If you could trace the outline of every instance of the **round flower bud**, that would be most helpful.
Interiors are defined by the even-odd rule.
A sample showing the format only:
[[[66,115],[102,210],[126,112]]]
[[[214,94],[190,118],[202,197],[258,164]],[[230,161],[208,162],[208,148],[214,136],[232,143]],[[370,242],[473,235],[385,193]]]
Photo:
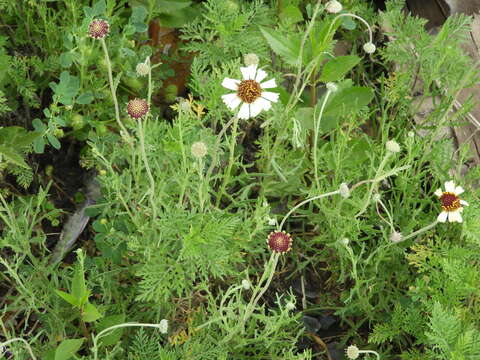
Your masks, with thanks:
[[[402,241],[403,240],[403,236],[402,233],[395,231],[393,231],[390,235],[390,241],[394,243],[398,243]]]
[[[335,0],[331,0],[333,1],[329,1],[326,6],[326,10],[330,13],[331,13],[335,14],[341,12],[343,8],[341,3]]]
[[[401,152],[400,151],[400,147],[398,143],[394,140],[388,140],[385,145],[387,150],[390,152],[395,153]]]
[[[274,231],[269,234],[269,235],[267,239],[267,243],[270,249],[274,252],[280,253],[284,253],[290,251],[291,249],[292,239],[291,235],[287,233],[284,231]]]
[[[98,19],[94,19],[89,25],[88,31],[88,35],[92,38],[96,39],[100,39],[104,38],[108,35],[109,31],[109,24],[106,20]]]
[[[139,119],[145,116],[149,111],[149,106],[146,100],[144,99],[135,98],[135,99],[130,100],[127,104],[127,111],[128,115],[134,119]]]
[[[364,44],[363,49],[366,53],[371,54],[375,52],[376,51],[376,47],[373,43],[369,42]]]
[[[372,201],[376,203],[377,202],[381,200],[381,195],[377,193],[375,193],[372,197]]]
[[[407,134],[408,137],[413,138],[415,137],[415,133],[413,131],[409,131]]]
[[[136,67],[136,72],[137,76],[143,77],[148,75],[150,71],[150,66],[146,63],[138,63]]]
[[[194,157],[198,158],[202,158],[206,156],[208,151],[207,145],[204,142],[200,141],[198,142],[196,142],[191,145],[191,152]]]
[[[162,334],[166,334],[168,331],[168,320],[166,319],[162,319],[159,324],[159,329]]]
[[[249,290],[251,286],[251,284],[248,280],[244,279],[242,281],[242,286],[245,290]]]
[[[344,246],[348,246],[350,241],[348,238],[342,238],[340,241],[340,243],[344,245]]]
[[[346,354],[348,358],[349,359],[354,360],[358,358],[360,354],[360,351],[357,346],[353,345],[350,345],[346,350]]]
[[[295,309],[295,304],[292,302],[288,302],[285,307],[288,310],[286,311],[291,311]]]
[[[259,59],[257,55],[253,53],[249,53],[244,55],[244,63],[247,67],[251,65],[258,65],[259,63]]]
[[[333,82],[328,82],[326,85],[327,90],[331,91],[329,92],[334,92],[338,91],[338,86]]]
[[[350,190],[347,184],[346,183],[342,183],[341,185],[340,183],[339,191],[340,195],[344,198],[346,198],[350,197]]]

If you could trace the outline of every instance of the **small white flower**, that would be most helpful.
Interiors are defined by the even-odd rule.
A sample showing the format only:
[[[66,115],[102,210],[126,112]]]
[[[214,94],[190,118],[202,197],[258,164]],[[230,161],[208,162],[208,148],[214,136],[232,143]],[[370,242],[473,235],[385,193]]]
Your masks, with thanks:
[[[261,69],[257,69],[257,64],[253,64],[246,67],[240,68],[244,80],[238,80],[229,78],[225,78],[222,83],[222,86],[228,89],[236,91],[236,93],[227,94],[222,96],[223,101],[229,109],[234,110],[240,106],[238,114],[238,119],[248,119],[257,116],[263,110],[268,111],[271,107],[271,102],[278,102],[279,94],[274,92],[264,91],[264,89],[275,88],[276,84],[275,79],[271,79],[262,83],[263,80],[267,77],[267,73]]]
[[[340,241],[341,244],[345,246],[348,246],[350,241],[348,238],[342,238]]]
[[[364,44],[363,49],[366,53],[371,54],[375,52],[376,50],[376,46],[371,42],[369,42]]]
[[[253,53],[248,53],[250,54],[245,54],[243,59],[244,61],[245,66],[256,65],[260,64],[259,63],[259,59],[257,55]]]
[[[138,63],[136,66],[136,72],[137,76],[141,76],[141,77],[149,75],[150,67],[147,63]]]
[[[326,10],[330,13],[331,13],[335,14],[341,12],[343,8],[341,3],[335,0],[331,0],[333,1],[329,1],[326,6]]]
[[[285,307],[288,310],[286,311],[291,311],[295,309],[295,304],[292,302],[288,302]]]
[[[439,197],[442,207],[442,211],[439,215],[437,219],[440,222],[446,222],[447,220],[450,222],[457,222],[461,223],[463,220],[461,214],[463,210],[463,206],[469,206],[468,202],[460,199],[459,197],[465,190],[460,186],[455,186],[454,181],[446,181],[445,184],[445,192],[440,188],[435,191],[435,195]]]
[[[394,140],[388,140],[385,145],[387,150],[393,153],[397,153],[400,152],[400,145]]]
[[[348,198],[350,195],[350,190],[347,184],[346,183],[342,183],[341,185],[340,183],[339,191],[340,195],[344,198]]]
[[[374,195],[373,193],[372,200],[375,203],[381,200],[381,195],[379,193],[375,193]]]
[[[410,131],[407,133],[408,137],[413,138],[415,137],[415,133],[412,131]]]
[[[243,279],[242,282],[242,286],[245,290],[249,290],[251,286],[251,284],[247,279]]]
[[[394,243],[398,243],[402,241],[403,241],[403,236],[401,232],[393,231],[390,235],[390,241]]]
[[[198,158],[202,158],[207,155],[208,151],[207,145],[203,142],[201,141],[200,141],[193,143],[191,146],[191,152],[194,157]]]
[[[326,85],[327,90],[328,90],[333,93],[337,91],[338,91],[338,86],[333,82],[328,82]]]
[[[267,221],[269,226],[274,226],[278,223],[277,222],[275,218],[270,218],[268,215],[267,217]]]
[[[168,320],[166,319],[162,319],[159,324],[159,329],[162,334],[166,334],[168,331]]]
[[[358,358],[360,354],[360,351],[357,346],[353,345],[349,345],[346,350],[346,354],[349,359],[354,360]]]

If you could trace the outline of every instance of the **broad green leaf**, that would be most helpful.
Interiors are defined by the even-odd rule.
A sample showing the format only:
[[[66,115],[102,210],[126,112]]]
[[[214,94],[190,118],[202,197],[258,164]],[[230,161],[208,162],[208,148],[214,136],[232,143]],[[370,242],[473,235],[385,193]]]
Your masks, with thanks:
[[[76,103],[84,105],[85,104],[90,104],[94,99],[94,97],[92,93],[88,92],[86,93],[80,94],[76,99]]]
[[[373,98],[374,94],[372,88],[355,86],[347,88],[338,91],[327,104],[325,109],[324,116],[343,116],[347,114],[353,114],[358,112],[363,107],[369,104]]]
[[[189,6],[192,2],[193,1],[185,0],[157,0],[157,9],[163,13],[172,13],[185,8]]]
[[[333,82],[338,81],[342,78],[355,66],[360,62],[360,57],[353,55],[349,55],[345,56],[340,56],[333,59],[327,62],[323,68],[322,73],[320,77],[320,81],[327,82]]]
[[[280,56],[289,64],[295,66],[299,55],[300,41],[299,37],[296,38],[292,37],[289,38],[279,33],[272,29],[261,27],[260,30],[272,49],[276,54]]]
[[[44,138],[40,137],[33,142],[34,152],[38,154],[42,154],[44,152],[45,146],[45,142]]]
[[[89,295],[86,287],[84,273],[83,264],[78,264],[75,269],[74,276],[72,280],[72,294],[79,302],[80,306],[86,303]]]
[[[55,351],[55,360],[66,360],[71,359],[74,355],[81,347],[84,341],[83,337],[82,339],[69,339],[62,341]]]
[[[73,99],[77,94],[80,87],[80,83],[79,78],[75,76],[71,76],[67,71],[63,71],[60,75],[60,79],[59,83],[50,82],[49,85],[55,93],[61,103],[66,105],[70,105],[73,103]]]
[[[93,16],[97,16],[102,15],[105,13],[106,9],[106,5],[105,0],[98,0],[93,6],[93,13],[92,11]]]
[[[99,321],[98,325],[96,327],[96,332],[98,333],[107,328],[119,324],[124,323],[125,319],[125,314],[114,315],[108,316]],[[116,344],[120,339],[123,333],[124,329],[120,328],[110,332],[105,336],[100,339],[100,344],[104,346],[108,346]]]
[[[63,68],[67,68],[71,66],[73,61],[73,54],[70,52],[65,52],[60,55],[59,60],[60,64]]]
[[[2,145],[0,145],[0,155],[1,155],[9,162],[13,163],[17,165],[25,168],[29,168],[29,167],[20,154],[16,151],[13,148]]]
[[[148,30],[148,25],[144,22],[146,17],[148,13],[147,9],[143,6],[134,6],[132,10],[132,14],[129,22],[135,27],[135,31],[138,32],[144,32]]]
[[[82,316],[83,321],[88,322],[92,322],[97,320],[103,316],[94,305],[88,302],[84,305]]]
[[[36,118],[32,121],[32,124],[35,130],[40,131],[45,131],[47,127],[40,119]]]
[[[303,17],[302,13],[298,7],[293,5],[287,5],[286,7],[282,9],[279,15],[280,19],[290,24],[294,24],[303,21]]]
[[[70,294],[62,291],[60,290],[55,290],[55,291],[59,296],[70,304],[75,307],[79,307],[80,304],[77,298]]]
[[[47,133],[47,138],[50,144],[57,150],[61,148],[61,144],[57,138],[51,134],[49,133]]]
[[[186,23],[194,19],[201,14],[200,5],[193,5],[172,13],[163,13],[158,16],[158,18],[162,26],[174,28],[178,28],[182,26]]]

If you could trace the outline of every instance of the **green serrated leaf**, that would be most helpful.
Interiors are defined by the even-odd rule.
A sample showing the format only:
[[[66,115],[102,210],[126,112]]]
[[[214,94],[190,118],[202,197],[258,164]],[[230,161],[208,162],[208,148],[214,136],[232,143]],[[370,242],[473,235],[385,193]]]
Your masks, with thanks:
[[[279,15],[280,19],[290,24],[294,24],[303,21],[303,15],[299,8],[297,6],[291,5],[287,5],[286,7],[282,9]]]
[[[357,56],[353,55],[348,55],[346,56],[340,56],[333,59],[327,62],[323,68],[322,73],[320,77],[320,81],[325,82],[333,82],[338,81],[344,77],[349,71],[359,63],[361,59]]]
[[[75,269],[74,276],[72,280],[72,294],[79,302],[79,306],[83,306],[87,301],[89,295],[86,286],[84,274],[83,264],[78,264]]]
[[[13,149],[12,148],[1,145],[0,146],[0,153],[7,161],[15,164],[24,168],[29,168],[28,164],[26,163],[21,155]]]
[[[348,114],[354,114],[370,103],[373,98],[374,94],[372,89],[365,87],[353,86],[340,90],[332,95],[333,96],[326,106],[324,116],[342,116]]]
[[[73,357],[76,352],[81,348],[84,341],[83,337],[82,339],[69,339],[62,341],[55,351],[55,360],[67,360]]]
[[[76,103],[83,105],[88,104],[89,104],[94,100],[94,96],[93,95],[91,92],[87,92],[87,93],[80,94],[76,99]]]
[[[95,16],[103,15],[105,13],[106,9],[106,5],[105,0],[98,0],[93,6],[92,11],[92,15]]]

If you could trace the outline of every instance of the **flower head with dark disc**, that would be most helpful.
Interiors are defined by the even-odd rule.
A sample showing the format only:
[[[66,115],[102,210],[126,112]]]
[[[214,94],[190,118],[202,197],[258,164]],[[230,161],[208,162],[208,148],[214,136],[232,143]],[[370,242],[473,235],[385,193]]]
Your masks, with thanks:
[[[284,253],[290,251],[292,243],[292,236],[284,231],[274,231],[269,234],[267,239],[267,243],[270,249],[274,252],[280,253]]]
[[[96,39],[101,39],[106,37],[109,33],[109,23],[105,20],[100,19],[96,19],[91,22],[90,23],[88,29],[88,35],[93,38]]]
[[[134,119],[139,119],[145,116],[149,111],[149,106],[146,100],[144,99],[135,98],[135,99],[130,100],[127,104],[127,111],[128,115]]]

